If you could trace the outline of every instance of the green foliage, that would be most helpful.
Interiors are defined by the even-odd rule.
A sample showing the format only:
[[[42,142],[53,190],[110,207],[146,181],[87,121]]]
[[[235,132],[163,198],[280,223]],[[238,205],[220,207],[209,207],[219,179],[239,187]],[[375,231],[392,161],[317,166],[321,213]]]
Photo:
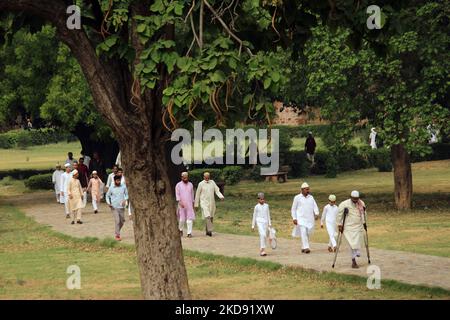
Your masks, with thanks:
[[[0,134],[0,148],[6,149],[15,148],[13,147],[26,148],[32,146],[38,145],[42,145],[61,142],[62,141],[74,141],[76,138],[68,132],[56,129],[48,128],[42,128],[44,129],[21,130],[14,130],[3,133]]]
[[[52,175],[53,174],[49,173],[48,174],[44,174],[34,175],[30,177],[26,180],[24,182],[26,187],[33,190],[43,189],[44,190],[49,190],[54,188],[54,186],[52,182]]]
[[[291,170],[289,174],[289,176],[291,176],[295,178],[305,177],[308,175],[309,171],[309,163],[306,156],[306,152],[304,151],[289,151],[289,152],[285,154],[285,160],[284,164],[290,166]]]
[[[45,100],[45,96],[47,91],[47,85],[55,69],[55,65],[57,52],[54,49],[57,45],[54,28],[45,25],[40,32],[34,33],[30,33],[26,29],[22,29],[15,33],[11,40],[11,44],[0,47],[0,124],[10,124],[15,122],[18,114],[25,116],[25,113],[33,119],[39,118],[39,108]]]
[[[240,166],[226,166],[222,169],[222,173],[225,183],[228,185],[232,185],[236,184],[241,180],[243,172],[243,168]]]
[[[45,169],[47,170],[27,169],[15,169],[11,170],[1,170],[0,173],[0,179],[2,179],[6,177],[11,177],[12,179],[21,180],[27,179],[32,176],[51,173],[54,170]]]
[[[261,176],[261,166],[257,165],[254,166],[245,170],[244,173],[244,178],[247,179],[252,180],[256,182],[259,182],[264,180],[264,178],[265,177]]]

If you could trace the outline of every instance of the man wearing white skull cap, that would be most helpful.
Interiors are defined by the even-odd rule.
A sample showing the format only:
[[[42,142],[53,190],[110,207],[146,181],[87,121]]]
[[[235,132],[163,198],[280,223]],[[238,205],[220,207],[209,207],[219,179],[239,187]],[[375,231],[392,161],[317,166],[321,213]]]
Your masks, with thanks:
[[[364,202],[360,199],[360,195],[358,191],[355,190],[351,192],[351,198],[340,203],[338,213],[336,220],[338,225],[339,231],[343,233],[349,244],[351,249],[352,259],[352,268],[357,268],[359,267],[356,262],[356,257],[360,257],[360,252],[361,244],[364,240],[364,226],[366,222],[366,218],[365,211],[366,207]],[[345,209],[348,209],[348,213],[346,213],[345,224],[344,223],[344,213]]]
[[[302,244],[302,253],[310,253],[309,239],[312,234],[314,230],[315,220],[317,220],[319,216],[319,210],[314,198],[310,193],[310,189],[308,184],[305,181],[301,186],[301,193],[294,198],[291,210],[292,219],[296,229],[300,233]]]
[[[68,193],[67,191],[69,182],[72,177],[71,171],[71,167],[70,163],[66,163],[64,166],[65,168],[65,172],[61,174],[60,181],[60,190],[61,194],[60,199],[61,199],[61,203],[64,203],[66,218],[70,218],[70,213],[68,203]]]

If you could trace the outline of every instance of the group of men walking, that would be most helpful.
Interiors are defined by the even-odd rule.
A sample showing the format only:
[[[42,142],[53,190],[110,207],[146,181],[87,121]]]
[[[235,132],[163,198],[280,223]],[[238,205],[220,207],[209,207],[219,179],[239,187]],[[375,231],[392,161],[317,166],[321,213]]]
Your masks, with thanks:
[[[120,232],[125,222],[125,208],[131,216],[131,207],[129,203],[126,182],[122,169],[115,165],[111,174],[109,174],[105,185],[96,170],[90,171],[84,157],[80,158],[78,162],[74,161],[70,152],[68,159],[65,164],[65,172],[61,173],[59,165],[53,175],[53,179],[57,201],[64,204],[67,219],[72,216],[72,224],[82,224],[82,209],[86,207],[87,193],[91,195],[94,213],[98,213],[98,205],[104,196],[115,219],[115,240],[121,240]],[[340,231],[350,245],[352,257],[352,268],[358,268],[356,258],[360,256],[360,248],[363,241],[363,233],[366,226],[366,217],[365,204],[360,198],[358,191],[352,191],[350,198],[337,205],[335,194],[328,197],[329,203],[324,207],[320,224],[322,229],[325,226],[329,236],[328,252],[336,252],[337,248],[336,237]],[[206,227],[206,236],[212,236],[214,216],[216,211],[215,196],[224,201],[224,197],[216,183],[211,178],[208,172],[203,173],[203,180],[199,183],[195,192],[187,172],[182,172],[181,181],[176,184],[175,193],[177,204],[178,229],[181,235],[186,224],[188,238],[192,237],[193,224],[195,219],[195,208],[200,208]],[[291,214],[294,227],[292,236],[301,238],[301,252],[307,254],[311,252],[309,240],[314,231],[316,221],[320,215],[319,208],[314,198],[310,193],[310,186],[306,182],[301,185],[301,192],[294,197],[291,209]],[[269,207],[265,201],[263,193],[258,193],[258,202],[253,211],[252,230],[256,225],[260,236],[260,256],[266,256],[265,249],[268,231],[272,226]]]
[[[364,229],[366,229],[366,207],[364,202],[360,198],[360,193],[355,190],[351,192],[350,198],[336,205],[336,195],[331,195],[328,197],[329,203],[324,207],[321,220],[321,229],[325,224],[329,237],[328,252],[336,252],[337,248],[336,236],[338,231],[343,234],[349,245],[351,250],[352,260],[352,268],[359,268],[355,258],[360,257],[360,247],[364,240]],[[302,249],[301,252],[307,254],[311,253],[309,241],[314,230],[315,220],[319,220],[319,209],[314,198],[310,193],[310,187],[306,182],[301,185],[301,192],[294,199],[291,210],[292,219],[295,226],[292,235],[301,238]]]
[[[204,172],[203,179],[198,185],[194,197],[194,189],[193,185],[189,180],[187,171],[181,174],[181,181],[176,185],[175,189],[176,201],[178,202],[177,213],[179,224],[179,229],[181,236],[183,232],[185,222],[187,226],[187,237],[192,237],[192,232],[193,222],[195,219],[195,214],[194,207],[196,208],[200,207],[202,213],[202,217],[206,220],[206,236],[212,236],[213,226],[213,221],[216,210],[215,195],[220,199],[224,201],[224,197],[216,183],[210,179],[210,172]]]
[[[78,161],[73,158],[73,154],[70,151],[64,165],[64,173],[61,169],[61,165],[58,164],[52,176],[52,181],[55,188],[56,199],[58,203],[64,204],[64,211],[67,219],[72,218],[71,224],[83,224],[82,219],[82,210],[86,207],[88,195],[90,193],[94,214],[98,214],[100,201],[105,198],[106,202],[110,208],[115,220],[115,240],[121,240],[120,232],[125,222],[125,209],[128,208],[129,215],[131,215],[131,206],[128,201],[128,193],[126,185],[126,180],[123,174],[123,170],[116,165],[113,168],[112,173],[108,175],[106,185],[103,181],[97,169],[101,170],[103,178],[107,174],[97,152],[92,160],[82,151]]]

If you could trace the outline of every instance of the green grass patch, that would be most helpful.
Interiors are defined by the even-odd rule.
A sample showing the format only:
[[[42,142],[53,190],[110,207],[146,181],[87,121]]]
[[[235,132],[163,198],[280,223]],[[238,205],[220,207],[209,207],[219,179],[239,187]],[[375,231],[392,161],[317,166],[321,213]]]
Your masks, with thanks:
[[[111,245],[111,239],[101,240],[91,237],[77,239],[51,230],[48,226],[39,225],[13,206],[0,205],[0,299],[137,299],[141,298],[134,246],[115,242]],[[364,278],[327,272],[323,273],[288,267],[275,263],[247,258],[233,258],[184,250],[184,253],[193,299],[385,299],[450,299],[450,292],[442,289],[402,284],[395,281],[382,281],[382,288],[378,290],[367,290]],[[74,264],[81,268],[81,290],[68,290],[65,285],[68,275],[66,271],[67,267]]]

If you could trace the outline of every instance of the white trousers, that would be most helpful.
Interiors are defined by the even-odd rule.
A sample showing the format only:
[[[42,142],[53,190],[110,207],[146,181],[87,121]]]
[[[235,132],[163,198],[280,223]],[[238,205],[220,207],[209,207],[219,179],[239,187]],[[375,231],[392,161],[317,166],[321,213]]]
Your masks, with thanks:
[[[69,208],[68,197],[64,196],[63,199],[64,197],[64,201],[65,213],[66,215],[70,214]]]
[[[302,249],[309,249],[309,238],[312,234],[314,230],[314,228],[307,228],[306,226],[300,225],[300,232],[302,244]]]
[[[355,257],[360,257],[360,250],[358,249],[351,249],[350,247],[352,258],[353,259],[357,258]]]
[[[187,234],[192,234],[193,224],[193,220],[188,219],[186,222],[187,228]],[[179,221],[179,231],[183,231],[184,225],[185,222],[183,221]]]
[[[257,222],[257,224],[260,240],[260,247],[261,249],[265,249],[266,248],[266,244],[267,232],[268,228],[267,222]]]
[[[98,208],[97,202],[94,196],[92,199],[92,205],[95,212],[96,210],[97,212]]]
[[[329,241],[328,246],[333,248],[337,246],[335,235],[336,237],[336,223],[332,222],[326,222],[326,227],[329,237]]]
[[[82,197],[83,201],[83,206],[86,207],[87,201],[87,192],[85,192],[87,191],[83,192],[83,199]]]

